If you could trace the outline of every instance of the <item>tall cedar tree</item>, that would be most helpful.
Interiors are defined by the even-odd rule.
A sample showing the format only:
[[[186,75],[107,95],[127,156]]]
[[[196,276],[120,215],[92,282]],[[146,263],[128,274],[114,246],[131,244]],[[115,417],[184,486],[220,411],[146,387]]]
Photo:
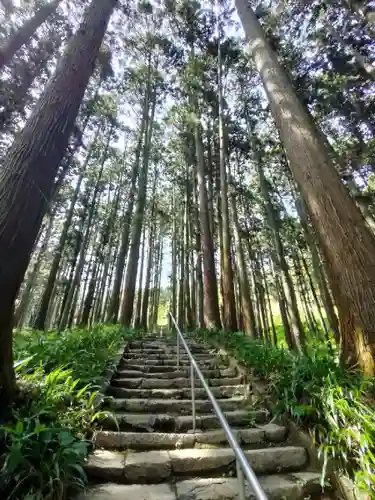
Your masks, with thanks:
[[[82,24],[70,41],[64,55],[59,62],[54,75],[39,100],[33,112],[7,154],[7,158],[0,175],[0,295],[1,299],[0,320],[0,384],[6,398],[12,397],[15,387],[12,350],[12,334],[14,302],[25,273],[36,238],[53,191],[54,181],[79,109],[87,84],[92,73],[100,47],[117,0],[94,0],[86,10]]]

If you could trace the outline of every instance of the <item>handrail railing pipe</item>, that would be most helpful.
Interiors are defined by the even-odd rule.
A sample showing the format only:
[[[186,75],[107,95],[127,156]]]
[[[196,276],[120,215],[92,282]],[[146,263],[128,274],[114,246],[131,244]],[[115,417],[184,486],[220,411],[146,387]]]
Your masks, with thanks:
[[[220,422],[223,428],[228,441],[236,457],[236,465],[239,494],[239,500],[245,500],[245,476],[248,481],[251,488],[257,500],[268,500],[258,480],[237,440],[229,424],[216,399],[208,385],[179,328],[172,314],[169,313],[172,321],[176,329],[177,335],[177,368],[180,364],[180,344],[182,344],[187,354],[190,361],[191,392],[192,406],[193,431],[196,431],[196,416],[195,393],[195,373],[201,382],[213,407],[214,411]]]

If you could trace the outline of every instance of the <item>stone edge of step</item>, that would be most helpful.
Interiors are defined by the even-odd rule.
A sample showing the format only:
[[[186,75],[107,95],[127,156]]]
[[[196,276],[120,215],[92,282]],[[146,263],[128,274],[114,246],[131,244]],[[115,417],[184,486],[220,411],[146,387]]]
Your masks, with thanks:
[[[79,496],[78,500],[123,500],[130,497],[139,498],[143,500],[201,500],[215,500],[220,497],[229,500],[236,500],[238,490],[236,478],[201,478],[179,481],[175,484],[165,483],[154,485],[141,484],[133,485],[124,485],[113,483],[98,485]],[[288,500],[303,500],[306,495],[320,492],[319,479],[319,473],[293,473],[289,474],[259,477],[260,484],[270,500],[278,500],[284,497]],[[246,487],[246,498],[254,498]]]
[[[207,445],[225,445],[227,441],[224,430],[218,429],[195,433],[165,433],[159,432],[149,433],[105,431],[97,431],[94,437],[95,445],[100,448],[104,448],[108,450],[115,450],[132,449],[136,450],[161,449],[169,449],[192,448]],[[284,441],[287,435],[288,430],[286,426],[281,426],[271,423],[252,428],[232,429],[241,445],[252,445],[266,443],[279,443]]]
[[[90,457],[85,466],[87,473],[93,477],[124,483],[158,483],[183,476],[191,477],[203,471],[208,473],[234,470],[235,457],[233,451],[229,448],[218,448],[214,449],[198,449],[160,450],[123,453],[105,450],[96,450]],[[296,446],[286,446],[246,450],[245,453],[251,466],[256,474],[273,474],[283,472],[299,470],[307,465],[308,456],[305,448]]]

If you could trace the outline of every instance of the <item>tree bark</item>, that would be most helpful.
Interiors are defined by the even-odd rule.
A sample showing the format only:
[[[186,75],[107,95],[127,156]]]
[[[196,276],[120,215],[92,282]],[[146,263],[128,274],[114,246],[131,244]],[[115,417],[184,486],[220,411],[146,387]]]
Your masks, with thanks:
[[[205,182],[205,174],[203,150],[201,135],[201,131],[200,122],[195,125],[195,138],[197,165],[199,211],[203,264],[204,273],[203,280],[204,314],[205,324],[208,329],[216,328],[220,330],[221,326],[220,314],[218,300],[218,292],[214,256],[214,251],[212,237],[209,222],[208,205],[207,192]]]
[[[235,194],[232,190],[230,195],[230,199],[234,232],[234,236],[236,248],[236,262],[238,269],[238,278],[240,286],[242,308],[244,327],[245,333],[255,338],[257,334],[255,315],[250,290],[250,285],[247,272],[244,253],[238,220],[238,215]]]
[[[142,230],[147,191],[147,185],[149,158],[153,132],[154,118],[157,97],[156,96],[156,88],[151,90],[151,82],[149,82],[146,90],[151,98],[151,112],[149,117],[147,111],[147,118],[145,130],[145,138],[143,152],[143,164],[139,176],[139,180],[137,200],[134,214],[131,241],[127,268],[124,286],[124,294],[121,312],[121,324],[126,327],[130,326],[133,314],[135,291],[136,280],[139,256],[141,234]]]
[[[93,71],[97,55],[111,15],[117,0],[102,0],[101,2],[93,1],[86,11],[83,23],[76,33],[71,39],[64,55],[61,59],[52,78],[40,98],[32,114],[10,149],[0,175],[0,294],[1,300],[0,323],[0,343],[2,347],[0,355],[0,384],[6,397],[11,398],[14,392],[15,384],[11,343],[14,302],[25,273],[36,236],[52,195],[54,182],[60,162],[63,156],[89,79]]]
[[[332,161],[326,143],[296,94],[265,37],[262,29],[249,4],[244,0],[236,0],[237,8],[245,29],[253,59],[262,79],[276,124],[279,130],[291,169],[303,196],[327,266],[327,271],[339,313],[340,326],[343,342],[343,358],[350,365],[359,365],[367,375],[375,375],[375,239],[366,224],[360,211],[343,185]]]

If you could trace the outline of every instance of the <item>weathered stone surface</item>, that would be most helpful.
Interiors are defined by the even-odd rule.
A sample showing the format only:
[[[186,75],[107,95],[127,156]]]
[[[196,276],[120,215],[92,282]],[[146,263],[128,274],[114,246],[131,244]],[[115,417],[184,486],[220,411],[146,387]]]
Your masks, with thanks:
[[[117,387],[121,387],[134,389],[140,387],[144,379],[140,378],[132,378],[128,379],[122,378],[121,379],[115,378],[116,379],[112,380],[112,385]]]
[[[198,471],[203,472],[213,471],[230,467],[234,463],[235,459],[233,452],[230,447],[225,449],[192,449],[171,451],[169,452],[172,464],[172,469],[175,474],[192,474],[198,472]]]
[[[176,485],[177,493],[177,500],[233,500],[238,498],[238,486],[237,479],[233,478],[206,478],[204,479],[195,479],[178,482]],[[303,500],[303,488],[292,480],[280,475],[259,478],[260,482],[269,500],[278,500],[282,499],[289,500]],[[255,498],[249,487],[245,485],[246,499],[251,499]]]
[[[241,384],[243,380],[243,376],[236,376],[238,377],[227,378],[221,377],[223,378],[214,379],[210,379],[209,381],[209,385],[214,387],[215,386],[222,386],[220,385],[226,386],[237,385]]]
[[[172,486],[168,484],[152,485],[123,485],[111,483],[97,486],[89,490],[84,494],[80,495],[77,500],[158,500],[175,500],[176,498]]]
[[[127,379],[128,378],[142,378],[144,375],[142,371],[140,370],[119,370],[118,372],[117,370],[116,378],[120,379],[123,378]]]
[[[304,487],[304,492],[309,495],[321,492],[320,479],[320,472],[314,472],[304,471],[302,472],[295,472],[290,475],[297,480],[296,481]]]
[[[199,445],[206,444],[210,445],[221,444],[227,445],[228,442],[225,433],[221,428],[217,430],[213,430],[200,433],[196,433],[196,447],[199,447]],[[235,437],[238,437],[238,431],[234,430]]]
[[[266,438],[271,441],[274,442],[279,442],[285,440],[287,433],[287,428],[284,426],[280,426],[276,424],[272,423],[269,423],[262,426],[262,430],[264,430]]]
[[[97,447],[102,448],[109,450],[116,449],[123,449],[123,444],[122,437],[123,433],[119,432],[111,431],[97,431],[94,437],[94,441]]]
[[[126,458],[124,472],[126,482],[141,483],[156,483],[164,481],[170,476],[172,471],[171,466],[171,461],[168,451],[152,451],[135,453],[129,452]]]
[[[251,428],[249,429],[242,429],[238,430],[238,435],[240,443],[248,445],[253,444],[258,444],[264,441],[265,439],[265,432],[261,429],[263,428]]]
[[[241,426],[246,424],[249,419],[249,413],[252,414],[257,421],[262,421],[264,418],[264,412],[260,410],[251,412],[244,410],[237,410],[235,411],[224,411],[225,415],[228,421],[231,426]],[[220,423],[215,414],[210,414],[206,415],[197,415],[197,427],[203,429],[214,429],[220,427]],[[184,416],[181,416],[176,418],[176,430],[181,432],[192,428],[193,419],[191,415]]]
[[[98,477],[103,479],[120,481],[124,474],[124,455],[117,452],[106,450],[95,450],[90,456],[85,466],[87,473],[93,476]]]
[[[307,454],[305,448],[294,446],[267,448],[247,451],[245,452],[250,464],[256,473],[272,473],[290,470],[298,470],[307,464]]]

